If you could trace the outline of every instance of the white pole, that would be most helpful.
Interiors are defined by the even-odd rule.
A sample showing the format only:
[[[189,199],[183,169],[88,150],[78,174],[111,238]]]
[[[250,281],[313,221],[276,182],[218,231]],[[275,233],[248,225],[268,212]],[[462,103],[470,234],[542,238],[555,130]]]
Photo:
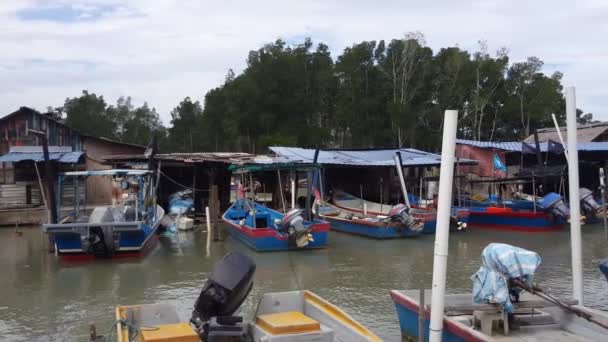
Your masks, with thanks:
[[[399,152],[395,153],[394,158],[395,164],[400,182],[401,187],[404,198],[404,202],[409,209],[411,207],[409,201],[407,190],[403,174],[401,159],[397,153]]]
[[[292,209],[295,208],[295,201],[296,195],[295,193],[296,189],[295,184],[295,180],[292,179],[291,182],[291,207]]]
[[[444,314],[444,305],[447,269],[450,215],[454,167],[456,134],[457,126],[458,111],[454,110],[446,110],[444,116],[444,122],[439,186],[439,192],[437,216],[437,225],[435,238],[431,305],[430,332],[430,342],[440,342],[442,339],[442,334]]]
[[[210,252],[210,245],[212,233],[211,229],[211,219],[209,207],[208,206],[205,208],[206,218],[207,230],[206,249],[208,255]]]
[[[571,236],[572,263],[573,295],[574,299],[578,300],[579,305],[584,305],[583,298],[583,277],[582,258],[581,237],[579,179],[577,141],[576,102],[575,87],[567,87],[565,92],[566,96],[567,132],[567,139],[569,182],[569,193]]]
[[[565,149],[566,148],[566,144],[565,143],[559,127],[555,114],[552,114],[552,118],[559,138],[561,143],[564,148]],[[568,164],[568,152],[565,150],[564,149],[564,153],[567,162]],[[548,151],[547,152],[548,154]]]
[[[364,216],[367,216],[367,203],[364,202],[363,206],[363,210]]]

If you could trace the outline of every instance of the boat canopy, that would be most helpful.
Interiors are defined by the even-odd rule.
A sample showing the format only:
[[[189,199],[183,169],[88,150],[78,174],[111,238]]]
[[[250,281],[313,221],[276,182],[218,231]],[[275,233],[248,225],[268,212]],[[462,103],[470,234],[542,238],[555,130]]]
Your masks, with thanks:
[[[535,271],[541,262],[541,258],[537,253],[506,244],[498,243],[492,243],[485,247],[481,255],[483,264],[477,272],[471,278],[473,282],[473,299],[475,303],[480,304],[491,302],[499,303],[505,311],[510,313],[513,309],[508,282],[510,278],[516,278],[531,285]]]
[[[116,175],[125,176],[141,176],[146,175],[152,172],[148,170],[126,169],[108,169],[106,170],[98,170],[76,171],[72,171],[68,172],[60,173],[61,176],[112,176]]]

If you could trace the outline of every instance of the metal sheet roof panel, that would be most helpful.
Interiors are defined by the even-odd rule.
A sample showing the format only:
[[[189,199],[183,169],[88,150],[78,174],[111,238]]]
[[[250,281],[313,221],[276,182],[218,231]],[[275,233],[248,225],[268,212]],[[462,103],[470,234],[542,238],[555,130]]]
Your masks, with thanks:
[[[9,162],[32,161],[39,162],[44,161],[44,156],[42,152],[10,152],[0,157],[0,162]],[[50,160],[56,161],[62,163],[78,163],[81,157],[85,153],[81,152],[50,152],[49,155]]]
[[[441,159],[440,155],[409,148],[401,149],[346,150],[320,150],[317,163],[322,164],[344,165],[357,166],[394,166],[393,156],[397,151],[401,152],[403,166],[425,166],[440,165]],[[279,156],[292,162],[311,163],[313,162],[315,150],[295,147],[284,147],[274,146],[269,149]],[[460,161],[463,163],[475,163],[475,161],[469,159]]]

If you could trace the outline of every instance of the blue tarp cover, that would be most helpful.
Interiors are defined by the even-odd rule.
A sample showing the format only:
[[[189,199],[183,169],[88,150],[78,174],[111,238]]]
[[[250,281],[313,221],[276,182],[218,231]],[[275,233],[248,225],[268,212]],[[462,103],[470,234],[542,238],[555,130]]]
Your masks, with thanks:
[[[508,278],[519,278],[523,281],[531,284],[535,271],[541,262],[541,258],[537,253],[506,244],[496,243],[491,243],[482,251],[482,266],[471,278],[473,282],[473,301],[478,304],[492,302],[500,304],[507,312],[511,313],[513,309],[509,293],[508,282]]]

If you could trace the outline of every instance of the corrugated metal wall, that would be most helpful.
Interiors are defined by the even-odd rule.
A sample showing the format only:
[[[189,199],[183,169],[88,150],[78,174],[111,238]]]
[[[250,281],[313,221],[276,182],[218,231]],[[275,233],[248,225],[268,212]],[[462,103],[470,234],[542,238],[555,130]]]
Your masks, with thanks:
[[[494,153],[499,156],[503,163],[505,163],[505,159],[504,152],[497,151],[490,149],[484,149],[472,146],[460,144],[457,144],[456,149],[456,156],[460,158],[465,158],[479,161],[477,165],[460,165],[460,172],[463,174],[471,173],[481,177],[491,177],[502,178],[507,177],[505,173],[498,170],[494,173],[493,161]]]

